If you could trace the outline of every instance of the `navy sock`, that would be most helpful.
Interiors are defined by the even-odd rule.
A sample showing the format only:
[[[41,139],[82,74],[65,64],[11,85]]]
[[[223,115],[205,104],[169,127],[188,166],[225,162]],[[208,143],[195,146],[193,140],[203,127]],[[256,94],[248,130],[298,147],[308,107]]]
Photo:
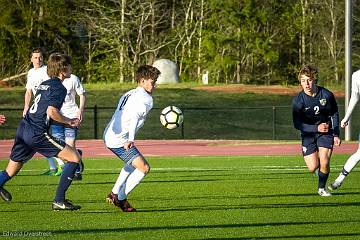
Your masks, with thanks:
[[[11,178],[6,171],[7,170],[2,170],[4,171],[0,172],[0,188],[3,187],[4,184]]]
[[[80,173],[81,171],[80,163],[76,169],[76,173]],[[78,152],[81,157],[82,160],[82,150],[81,149],[77,149]]]
[[[67,162],[64,166],[61,177],[60,176],[60,181],[57,188],[56,195],[54,200],[58,202],[63,202],[65,199],[65,193],[71,184],[73,178],[75,173],[75,171],[78,165],[78,163],[72,162]]]
[[[329,175],[329,173],[326,173],[326,174],[320,171],[319,170],[318,177],[319,177],[318,184],[318,188],[325,188],[326,183]]]

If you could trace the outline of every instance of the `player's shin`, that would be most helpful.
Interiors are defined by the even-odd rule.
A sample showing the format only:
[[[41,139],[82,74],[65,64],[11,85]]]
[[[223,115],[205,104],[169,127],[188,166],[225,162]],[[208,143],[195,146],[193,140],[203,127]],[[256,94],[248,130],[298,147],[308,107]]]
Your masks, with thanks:
[[[357,151],[351,156],[349,158],[346,162],[344,166],[344,170],[348,173],[350,173],[355,166],[357,165],[360,160],[360,150]]]
[[[318,182],[318,188],[320,189],[324,189],[329,175],[329,173],[324,173],[321,171],[319,171],[318,174],[319,179]]]
[[[117,180],[113,187],[112,191],[114,194],[118,194],[122,185],[124,184],[128,177],[135,169],[133,166],[129,165],[125,165],[121,170]]]
[[[62,174],[60,178],[60,181],[57,189],[55,198],[54,200],[58,202],[64,202],[65,198],[65,194],[67,190],[71,184],[72,181],[77,167],[78,167],[78,163],[74,162],[67,162],[64,166]]]
[[[0,172],[0,188],[2,188],[5,183],[11,179],[11,178],[6,171],[7,170],[2,170],[4,171]]]
[[[119,194],[119,200],[123,200],[127,198],[127,196],[141,181],[145,176],[146,174],[139,170],[140,169],[135,169],[129,176],[125,184],[123,191],[120,191]]]

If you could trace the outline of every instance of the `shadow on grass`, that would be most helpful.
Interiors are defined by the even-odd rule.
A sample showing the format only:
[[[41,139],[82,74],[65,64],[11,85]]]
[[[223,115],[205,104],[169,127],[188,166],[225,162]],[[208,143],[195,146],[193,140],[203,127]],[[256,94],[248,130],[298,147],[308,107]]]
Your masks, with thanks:
[[[201,238],[198,240],[249,240],[276,239],[315,239],[331,237],[339,237],[340,240],[342,236],[343,237],[353,237],[360,236],[360,233],[344,233],[342,234],[324,234],[304,235],[296,235],[280,236],[276,236],[256,237],[258,236],[250,237],[230,238]]]
[[[64,235],[87,234],[97,234],[133,232],[153,231],[160,230],[172,230],[203,229],[216,229],[239,228],[268,227],[295,226],[318,225],[320,226],[324,224],[334,224],[355,223],[359,223],[356,221],[318,221],[316,222],[276,222],[254,223],[225,224],[207,225],[199,225],[177,226],[162,226],[140,227],[132,227],[106,228],[104,229],[96,228],[79,230],[73,229],[55,230],[50,232],[54,235]],[[318,235],[320,234],[312,235],[301,235],[279,236],[257,237],[256,236],[243,238],[204,238],[207,239],[265,239],[288,238],[295,238],[300,237],[311,238],[315,238],[331,236],[359,236],[360,233],[348,233],[346,234],[328,234]],[[35,233],[38,230],[34,230]]]
[[[268,204],[233,204],[225,205],[220,203],[218,204],[212,204],[197,206],[180,206],[168,208],[151,208],[145,209],[137,208],[138,213],[165,212],[175,212],[198,211],[215,211],[238,210],[276,209],[309,208],[337,207],[335,208],[344,207],[360,207],[360,202],[349,202],[347,203],[290,203]],[[94,201],[90,201],[87,200],[83,201],[76,201],[76,203],[81,205],[83,208],[75,213],[82,214],[87,214],[95,212],[111,212],[114,210],[113,206],[106,203],[102,200]],[[18,202],[12,206],[15,208],[7,210],[3,208],[1,212],[32,212],[34,211],[33,207],[25,209],[21,208],[19,205],[26,203],[28,207],[32,205],[38,209],[35,211],[42,212],[47,212],[51,211],[51,202],[47,201],[31,201],[29,202]],[[86,210],[86,205],[84,206],[83,204],[97,204],[104,207],[108,204],[109,210],[100,209],[98,210],[89,209],[89,211]],[[49,209],[43,209],[43,204],[49,205]],[[9,204],[7,203],[1,203],[0,206]],[[40,205],[42,206],[38,208],[36,207]]]
[[[178,211],[212,211],[217,210],[222,211],[226,210],[257,209],[283,209],[300,208],[298,209],[305,208],[311,208],[334,207],[360,207],[360,202],[353,202],[351,203],[301,203],[267,204],[241,204],[235,205],[237,204],[226,205],[222,204],[216,205],[206,205],[190,207],[165,208],[161,209],[139,209],[139,212],[157,212]]]

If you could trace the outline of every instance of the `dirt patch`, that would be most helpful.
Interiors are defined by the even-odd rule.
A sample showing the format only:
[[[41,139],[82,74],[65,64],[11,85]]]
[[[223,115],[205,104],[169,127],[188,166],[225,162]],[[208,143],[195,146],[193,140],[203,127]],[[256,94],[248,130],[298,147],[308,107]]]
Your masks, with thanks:
[[[266,86],[254,85],[232,84],[230,85],[208,86],[200,86],[194,87],[192,88],[196,90],[213,91],[218,91],[232,93],[247,93],[268,94],[284,95],[295,96],[300,90],[301,92],[301,87],[299,86],[284,86],[276,85]],[[336,97],[344,97],[344,92],[342,91],[333,91]]]

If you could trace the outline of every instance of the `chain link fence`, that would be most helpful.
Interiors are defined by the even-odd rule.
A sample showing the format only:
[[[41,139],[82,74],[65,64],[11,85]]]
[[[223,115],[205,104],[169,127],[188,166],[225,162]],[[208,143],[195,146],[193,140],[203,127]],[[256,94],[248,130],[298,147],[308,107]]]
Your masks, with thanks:
[[[137,139],[215,139],[260,140],[299,140],[299,132],[293,128],[292,119],[291,106],[244,107],[234,108],[200,108],[180,107],[184,114],[184,122],[182,126],[176,129],[170,130],[163,128],[159,120],[161,108],[153,108],[148,117],[143,128],[137,134]],[[84,119],[80,129],[78,139],[101,139],[105,127],[110,120],[115,109],[114,107],[100,107],[96,105],[85,109]],[[23,108],[0,108],[0,113],[5,114],[8,122],[4,125],[0,126],[0,139],[10,139],[14,138],[17,127],[21,119],[22,112]],[[352,139],[356,139],[360,125],[359,121],[352,121]],[[360,109],[355,109],[353,116],[354,119],[360,119]],[[344,106],[339,106],[340,113],[344,113]],[[344,115],[340,114],[340,118]]]

